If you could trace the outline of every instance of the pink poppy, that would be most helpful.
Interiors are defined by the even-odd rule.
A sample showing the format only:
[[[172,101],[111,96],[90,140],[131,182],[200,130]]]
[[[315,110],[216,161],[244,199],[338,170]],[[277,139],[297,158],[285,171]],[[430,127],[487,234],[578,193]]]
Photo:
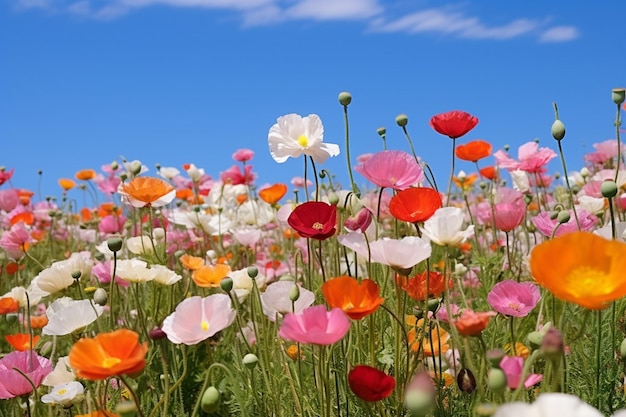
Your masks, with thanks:
[[[11,211],[20,203],[19,196],[19,190],[14,188],[0,191],[0,210],[7,212]]]
[[[597,151],[584,155],[584,159],[589,162],[600,165],[602,165],[606,162],[611,161],[617,156],[618,152],[617,139],[613,139],[605,141],[599,143],[595,143],[593,146]]]
[[[344,226],[347,230],[352,231],[359,231],[363,233],[370,225],[372,221],[372,214],[370,210],[364,207],[359,211],[356,215],[348,217],[344,222]]]
[[[516,317],[525,317],[535,308],[540,298],[540,292],[537,286],[529,282],[523,282],[519,283],[512,280],[506,280],[496,284],[489,293],[487,297],[487,301],[495,311],[501,314]]]
[[[232,307],[230,297],[225,294],[214,294],[207,297],[194,296],[186,299],[177,306],[175,312],[164,319],[162,329],[172,343],[190,345],[194,345],[213,336],[218,332],[229,326],[234,320],[236,313]]]
[[[244,163],[251,160],[254,156],[255,152],[249,149],[243,148],[244,149],[239,149],[233,153],[232,157],[235,161]]]
[[[91,272],[98,280],[99,283],[110,283],[112,274],[111,268],[113,261],[107,261],[95,265],[92,269]],[[115,278],[115,283],[123,287],[126,287],[130,285],[130,283],[122,279],[116,275]]]
[[[521,224],[525,216],[526,208],[523,204],[514,204],[505,202],[503,203],[499,203],[494,206],[494,219],[496,228],[507,233],[511,231]]]
[[[4,233],[0,239],[0,248],[4,249],[9,257],[15,260],[21,259],[24,255],[25,250],[27,250],[29,245],[32,241],[31,237],[23,222],[19,222],[12,226],[10,230]]]
[[[48,374],[52,372],[53,367],[51,361],[44,357],[40,356],[34,351],[29,350],[27,351],[17,351],[9,353],[0,360],[0,399],[8,399],[30,394],[33,390],[33,384],[37,389]],[[16,370],[19,369],[21,373]]]
[[[510,389],[515,389],[519,386],[523,370],[524,359],[519,356],[504,356],[500,363],[500,367],[506,376],[507,384]],[[542,380],[544,376],[537,374],[530,374],[526,379],[523,386],[528,389]]]
[[[520,170],[529,173],[543,173],[546,169],[546,164],[558,155],[551,149],[546,147],[540,148],[537,142],[531,141],[519,147],[518,154],[519,162],[509,157],[507,153],[501,150],[494,153],[498,166],[506,169],[510,171]]]
[[[123,231],[124,225],[126,221],[125,217],[121,215],[107,215],[102,218],[98,226],[100,233],[106,234],[110,234],[119,233]]]
[[[531,220],[537,229],[545,236],[550,237],[558,223],[557,219],[551,219],[549,212],[541,212]],[[592,231],[599,220],[596,216],[582,209],[577,209],[577,213],[581,231]],[[579,230],[572,210],[569,210],[570,216],[570,220],[567,222],[560,225],[554,235],[556,237]]]
[[[229,169],[220,173],[220,177],[223,183],[227,184],[236,185],[244,184],[245,185],[249,185],[253,184],[256,178],[256,174],[252,172],[252,165],[247,165],[241,170],[240,166],[236,165],[232,165]]]
[[[458,138],[464,135],[474,128],[478,123],[478,118],[464,111],[455,110],[433,116],[430,121],[430,126],[439,133],[454,139]]]
[[[375,185],[382,188],[390,188],[398,190],[402,190],[419,183],[424,180],[424,175],[423,170],[416,161],[414,157],[403,151],[389,150],[376,153],[370,158],[354,167],[354,169]]]
[[[7,171],[4,169],[0,169],[0,185],[2,185],[6,182],[12,178],[14,172],[14,168],[10,169],[12,170]]]
[[[350,326],[350,320],[342,310],[337,308],[327,311],[325,305],[318,305],[304,309],[301,313],[289,313],[285,315],[284,319],[279,331],[279,336],[284,339],[291,340],[300,343],[322,345],[331,345],[342,339],[348,333]]]

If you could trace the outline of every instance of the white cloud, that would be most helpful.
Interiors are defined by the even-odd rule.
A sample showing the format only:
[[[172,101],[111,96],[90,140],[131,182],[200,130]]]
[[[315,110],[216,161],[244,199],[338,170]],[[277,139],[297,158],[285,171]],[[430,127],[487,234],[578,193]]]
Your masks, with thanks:
[[[303,0],[285,10],[285,15],[292,19],[334,20],[352,20],[369,18],[382,12],[382,7],[378,4],[377,0]]]
[[[573,40],[579,37],[580,33],[578,29],[572,26],[558,26],[549,29],[543,32],[540,37],[538,41],[547,43],[550,42],[565,42]]]
[[[452,35],[462,38],[504,40],[531,33],[542,24],[538,21],[526,19],[518,19],[502,26],[488,26],[476,17],[468,17],[462,12],[449,9],[426,9],[405,16],[396,20],[385,23],[379,21],[372,25],[372,29],[380,32],[438,33]]]

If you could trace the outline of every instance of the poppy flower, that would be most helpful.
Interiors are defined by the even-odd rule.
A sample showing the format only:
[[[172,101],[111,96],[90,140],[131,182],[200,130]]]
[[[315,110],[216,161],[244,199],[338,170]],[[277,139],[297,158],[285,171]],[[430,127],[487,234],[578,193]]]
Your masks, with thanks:
[[[463,336],[478,336],[487,326],[491,317],[495,316],[497,313],[493,311],[485,312],[475,312],[470,309],[464,309],[459,317],[453,321],[453,323],[457,329],[458,332]]]
[[[243,149],[239,149],[233,153],[232,157],[235,161],[244,163],[251,160],[254,156],[255,155],[254,151],[251,150],[246,148],[241,148]]]
[[[479,139],[465,143],[467,144],[458,145],[455,150],[455,154],[459,159],[471,162],[476,162],[481,159],[485,158],[491,155],[492,149],[492,145],[485,141]]]
[[[219,286],[222,279],[226,277],[231,271],[230,265],[222,264],[218,264],[214,265],[205,265],[193,271],[192,276],[193,281],[195,282],[197,286],[207,288]]]
[[[528,282],[523,282],[519,283],[512,280],[506,280],[496,284],[491,290],[487,297],[487,301],[496,312],[513,317],[526,317],[535,307],[540,299],[540,292],[538,288],[535,284]]]
[[[520,146],[518,150],[518,156],[519,162],[509,157],[507,153],[501,150],[497,151],[494,155],[498,166],[509,171],[521,170],[527,173],[540,173],[544,172],[549,161],[558,156],[552,149],[546,147],[540,148],[537,142],[532,141]]]
[[[160,207],[170,203],[175,198],[176,192],[173,186],[161,179],[152,177],[136,177],[127,183],[119,183],[118,192],[122,195],[123,199],[134,207]]]
[[[493,180],[497,178],[497,171],[494,165],[488,166],[480,169],[479,172],[481,176],[489,180]]]
[[[267,316],[270,321],[275,321],[277,317],[282,317],[282,315],[291,312],[298,313],[310,306],[315,301],[315,297],[314,293],[302,287],[298,288],[299,298],[294,302],[291,301],[290,295],[294,289],[293,287],[298,284],[291,281],[276,281],[267,286],[266,290],[260,295],[263,313]]]
[[[350,328],[350,321],[343,311],[337,307],[328,312],[325,305],[317,305],[303,309],[300,313],[287,313],[284,317],[282,324],[279,331],[279,337],[296,342],[308,344],[323,345],[330,345],[336,343],[346,335]]]
[[[532,404],[526,402],[518,401],[506,403],[499,406],[493,417],[527,417],[560,415],[568,416],[602,417],[605,415],[593,407],[574,395],[561,393],[541,393]],[[619,411],[612,417],[624,417],[623,411]]]
[[[430,121],[430,126],[439,133],[454,139],[461,137],[473,129],[478,123],[478,118],[463,111],[455,110],[433,116]]]
[[[41,385],[44,378],[51,373],[53,368],[51,361],[46,358],[39,355],[33,350],[15,351],[8,354],[0,360],[0,400],[18,397],[33,392],[33,387],[37,388]]]
[[[376,154],[354,167],[354,170],[361,174],[368,180],[379,187],[384,188],[391,188],[397,190],[402,190],[419,183],[424,180],[424,175],[423,170],[412,155],[402,151],[392,150],[377,152]]]
[[[459,245],[474,234],[474,225],[468,226],[465,230],[461,230],[464,222],[464,214],[463,210],[457,207],[442,207],[437,210],[434,215],[424,222],[423,233],[433,242],[440,246],[451,245]]]
[[[626,244],[618,241],[608,240],[588,232],[572,232],[540,244],[534,247],[530,256],[530,273],[538,284],[547,289],[559,299],[574,303],[589,309],[604,309],[613,301],[626,296],[626,281],[623,276],[623,272],[626,268]]]
[[[59,185],[64,191],[68,191],[74,188],[76,184],[74,180],[67,178],[61,178],[57,180]]]
[[[323,136],[324,130],[322,122],[318,115],[313,114],[303,117],[297,114],[289,114],[278,118],[277,123],[272,126],[269,131],[268,138],[269,149],[272,157],[276,162],[281,163],[285,162],[289,157],[298,157],[302,155],[309,155],[316,163],[324,163],[329,156],[335,156],[339,154],[340,150],[338,145],[323,143]]]
[[[371,242],[369,252],[371,261],[390,266],[397,269],[409,269],[431,256],[432,249],[430,243],[427,241],[415,236],[407,236],[401,239],[393,239],[385,237]],[[367,246],[365,246],[365,250],[360,254],[364,257],[368,257]]]
[[[442,199],[440,193],[431,188],[423,187],[414,188],[412,187],[399,191],[396,195],[391,198],[389,205],[389,210],[392,215],[399,220],[412,223],[419,222],[424,222],[434,214],[436,210],[442,207]]]
[[[372,313],[384,302],[384,298],[379,298],[380,288],[373,280],[365,279],[359,283],[357,279],[349,276],[340,276],[325,282],[322,286],[322,290],[325,299],[329,306],[333,308],[341,308],[352,320],[358,320]]]
[[[288,217],[288,224],[299,233],[300,236],[320,240],[324,240],[334,235],[336,231],[336,219],[337,213],[336,206],[322,202],[310,201],[297,206]]]
[[[459,171],[459,175],[451,177],[454,183],[460,190],[465,192],[469,191],[475,183],[478,178],[478,174],[474,173],[467,175],[464,171]]]
[[[494,209],[494,222],[497,229],[505,232],[509,232],[511,231],[521,224],[524,219],[526,212],[526,208],[525,204],[519,204],[504,202],[495,204]]]
[[[15,351],[23,351],[32,350],[37,344],[40,338],[40,335],[35,335],[32,339],[32,344],[31,341],[31,335],[24,333],[18,333],[20,334],[5,335],[5,340],[12,346]]]
[[[84,169],[75,173],[75,178],[78,180],[87,181],[92,179],[96,177],[96,173],[95,170],[91,169]]]
[[[523,372],[524,359],[520,356],[504,356],[499,364],[500,368],[505,373],[508,387],[511,389],[517,389],[520,383]],[[543,376],[539,374],[531,374],[526,376],[524,383],[524,387],[527,389],[540,382],[543,378]]]
[[[358,365],[349,372],[348,381],[350,388],[355,395],[364,401],[375,402],[389,397],[395,388],[395,379],[381,371],[373,367],[365,365]]]
[[[287,191],[287,185],[280,183],[278,183],[263,189],[259,191],[259,197],[268,204],[273,205],[277,203],[282,198],[283,198]]]
[[[1,169],[0,170],[0,185],[2,185],[6,182],[12,178],[14,172],[14,168],[10,169],[12,170],[7,171],[3,168]]]
[[[420,344],[423,354],[430,357],[437,357],[449,351],[450,347],[449,343],[450,335],[447,331],[440,326],[431,326],[429,334],[424,335],[423,329],[424,327],[424,318],[417,320],[415,316],[411,315],[406,317],[406,321],[411,327],[407,334],[408,338],[408,342],[413,352],[420,351]]]
[[[70,365],[78,377],[90,380],[103,380],[115,375],[135,374],[143,370],[146,364],[145,359],[148,349],[148,343],[139,343],[139,335],[133,331],[126,329],[121,329],[108,333],[101,333],[93,338],[82,338],[75,343],[69,353],[69,361]]]
[[[16,312],[19,310],[19,302],[13,298],[9,297],[2,297],[4,298],[0,298],[0,315]]]
[[[446,281],[445,276],[442,272],[432,271],[429,272],[425,271],[406,280],[406,282],[401,282],[401,288],[413,299],[417,301],[422,301],[430,297],[438,297],[446,290],[446,286],[450,288],[450,283]]]
[[[204,267],[204,260],[200,257],[193,256],[188,254],[184,254],[178,258],[181,263],[186,269],[194,271],[200,269],[203,265]]]

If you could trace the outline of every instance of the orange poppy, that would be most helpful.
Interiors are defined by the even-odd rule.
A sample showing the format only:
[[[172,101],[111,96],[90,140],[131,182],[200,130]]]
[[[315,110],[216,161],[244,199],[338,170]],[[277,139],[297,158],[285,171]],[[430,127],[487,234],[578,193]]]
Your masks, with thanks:
[[[20,201],[20,203],[24,205],[28,205],[30,203],[31,199],[31,198],[34,194],[35,193],[29,190],[21,189],[18,193]]]
[[[114,214],[118,214],[118,215],[122,214],[122,212],[121,208],[117,207],[114,202],[104,202],[102,203],[101,203],[98,209],[98,216],[100,217],[104,217],[108,215]]]
[[[19,309],[19,302],[13,298],[9,297],[3,297],[5,298],[0,298],[0,315],[17,312]]]
[[[272,205],[276,204],[279,200],[283,198],[287,191],[287,184],[277,183],[269,187],[263,189],[259,191],[259,197],[267,203]]]
[[[485,141],[479,139],[465,143],[467,144],[458,145],[455,150],[455,154],[459,159],[471,162],[475,162],[486,157],[490,156],[492,151],[492,145]]]
[[[70,365],[78,377],[90,380],[103,380],[112,376],[127,374],[136,374],[143,370],[146,364],[145,359],[148,349],[148,343],[139,344],[139,336],[136,332],[126,329],[121,329],[107,333],[101,333],[93,338],[82,338],[75,343],[69,353],[69,361]]]
[[[439,326],[432,326],[428,335],[424,335],[424,318],[418,320],[413,316],[406,316],[406,322],[412,327],[407,334],[408,338],[408,341],[412,351],[417,352],[420,348],[420,344],[423,353],[427,356],[436,357],[446,352],[450,349],[449,341],[450,337],[449,333],[444,329]]]
[[[186,269],[195,271],[199,269],[204,266],[204,261],[202,258],[193,256],[188,254],[183,254],[179,259],[182,264]]]
[[[218,287],[222,279],[226,277],[231,271],[231,269],[228,265],[224,264],[219,264],[215,265],[206,265],[196,270],[192,274],[192,278],[196,285],[200,287]]]
[[[453,181],[457,187],[463,191],[467,191],[470,190],[478,178],[478,174],[472,173],[474,174],[467,175],[463,177],[459,177],[455,176],[453,177]]]
[[[488,166],[479,170],[480,174],[485,178],[491,180],[497,179],[498,174],[497,170],[495,166]]]
[[[240,194],[236,196],[236,199],[239,205],[240,205],[248,201],[248,196],[245,194]]]
[[[40,338],[39,334],[32,338],[32,345],[30,334],[22,333],[10,335],[5,335],[6,341],[13,347],[15,351],[23,351],[32,350],[37,344]]]
[[[34,230],[30,232],[30,235],[33,240],[37,242],[39,242],[45,239],[46,234],[46,230]]]
[[[75,183],[72,179],[65,178],[61,178],[57,180],[59,185],[64,191],[68,191],[74,188],[76,184]]]
[[[400,220],[412,223],[419,222],[423,222],[429,219],[434,213],[438,209],[442,207],[442,199],[440,194],[435,189],[424,187],[408,188],[400,191],[390,200],[389,207],[390,213],[396,218]]]
[[[380,305],[384,302],[384,298],[379,298],[380,288],[373,280],[365,279],[359,283],[357,279],[349,276],[340,276],[325,282],[322,286],[322,290],[325,300],[331,308],[339,308],[345,312],[351,319],[358,320],[376,311]]]
[[[444,274],[436,271],[432,271],[427,275],[427,271],[424,271],[407,280],[406,283],[401,283],[401,288],[413,299],[417,301],[422,301],[430,297],[438,297],[446,290],[446,280]],[[447,287],[451,288],[451,284],[449,281]],[[428,289],[427,286],[427,277],[428,275]]]
[[[115,413],[110,412],[108,411],[98,410],[87,414],[75,415],[73,416],[76,417],[120,417],[120,415]]]
[[[33,224],[35,220],[35,215],[31,212],[23,212],[11,217],[10,222],[11,225],[14,225],[20,222],[22,222],[27,225],[31,225]]]
[[[181,189],[177,189],[176,192],[176,198],[182,200],[192,199],[194,194],[192,189],[188,188],[183,188]]]
[[[626,282],[623,275],[626,268],[626,244],[618,241],[605,239],[597,235],[587,232],[572,232],[542,243],[534,247],[530,256],[530,270],[532,275],[537,283],[548,290],[557,298],[591,309],[604,309],[613,301],[626,296]]]
[[[491,317],[492,317],[498,314],[494,311],[482,312],[475,312],[470,309],[464,309],[459,317],[453,321],[458,332],[463,336],[478,336],[487,326]]]
[[[504,351],[507,355],[514,356],[520,356],[526,360],[530,355],[530,349],[524,344],[519,342],[515,342],[515,349],[513,349],[513,345],[511,343],[507,343],[504,347]]]
[[[87,181],[93,179],[96,175],[96,171],[92,169],[84,169],[77,172],[76,171],[75,178],[78,180]]]
[[[39,316],[31,316],[30,319],[31,328],[36,329],[40,329],[44,327],[48,324],[48,320],[47,316],[43,315]]]
[[[127,198],[129,203],[135,207],[160,207],[170,203],[175,197],[175,190],[173,186],[167,182],[161,179],[152,177],[136,177],[126,184],[121,184],[121,193]]]

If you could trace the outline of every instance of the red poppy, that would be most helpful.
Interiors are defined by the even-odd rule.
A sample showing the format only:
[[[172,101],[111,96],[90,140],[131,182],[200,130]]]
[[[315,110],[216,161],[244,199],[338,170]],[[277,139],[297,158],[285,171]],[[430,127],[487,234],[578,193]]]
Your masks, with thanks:
[[[492,149],[492,145],[485,141],[478,139],[479,140],[474,140],[456,147],[455,154],[459,159],[471,162],[476,162],[481,159],[485,158],[491,155]]]
[[[478,118],[463,111],[455,110],[433,116],[430,121],[430,126],[439,133],[454,139],[458,138],[464,135],[474,128],[478,123]]]
[[[483,177],[490,180],[493,180],[497,178],[497,171],[495,167],[496,166],[488,166],[483,168],[479,171],[482,176]]]
[[[334,235],[336,231],[336,219],[337,213],[336,206],[322,202],[310,201],[297,206],[290,215],[288,219],[288,224],[299,233],[300,236],[320,240],[324,240]]]
[[[400,220],[412,223],[426,221],[433,215],[436,210],[442,207],[442,202],[441,195],[435,189],[424,187],[417,188],[408,188],[400,191],[390,200],[389,207],[390,213],[396,218]]]
[[[435,271],[431,271],[428,275],[428,286],[427,283],[427,270],[410,278],[405,282],[400,282],[402,289],[413,299],[417,301],[422,301],[431,296],[436,297],[440,296],[446,289],[446,280],[443,273]],[[451,287],[449,280],[448,282],[448,288]]]
[[[373,402],[381,400],[390,396],[395,387],[395,380],[394,378],[375,368],[364,365],[359,365],[350,371],[348,378],[349,386],[355,395],[365,401]]]

